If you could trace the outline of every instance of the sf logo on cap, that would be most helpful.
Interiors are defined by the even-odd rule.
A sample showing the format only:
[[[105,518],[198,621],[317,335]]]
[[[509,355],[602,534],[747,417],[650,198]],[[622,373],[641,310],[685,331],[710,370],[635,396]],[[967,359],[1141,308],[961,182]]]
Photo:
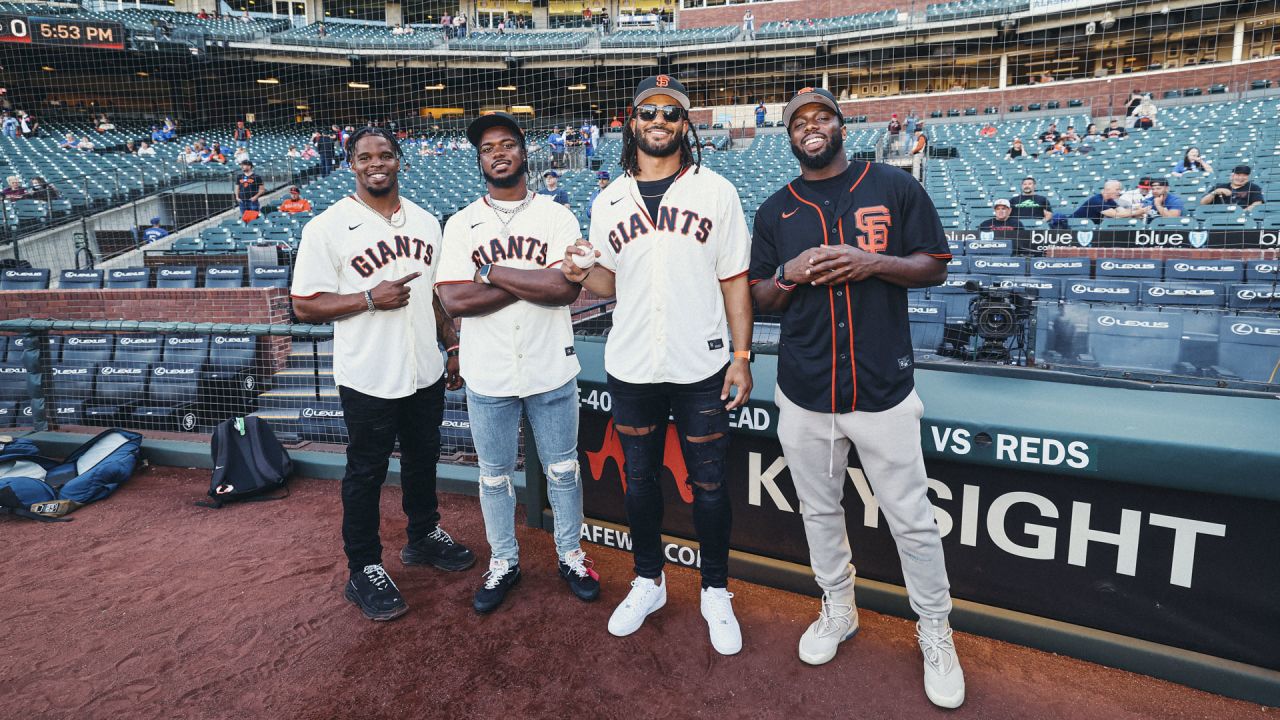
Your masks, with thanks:
[[[670,80],[669,76],[664,74],[665,75],[658,75],[655,81],[657,87],[668,87]]]
[[[814,88],[810,87],[807,87],[800,89],[798,93],[796,94],[803,94],[813,92]]]

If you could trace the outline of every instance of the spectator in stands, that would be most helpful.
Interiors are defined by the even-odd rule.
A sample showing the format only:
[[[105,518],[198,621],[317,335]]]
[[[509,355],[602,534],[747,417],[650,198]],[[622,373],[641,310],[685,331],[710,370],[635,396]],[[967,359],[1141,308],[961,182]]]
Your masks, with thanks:
[[[1066,129],[1061,135],[1059,139],[1066,143],[1078,142],[1080,138],[1073,125],[1069,124]]]
[[[559,173],[554,170],[548,170],[543,173],[544,187],[539,193],[550,196],[555,201],[567,207],[571,204],[566,191],[558,186]]]
[[[310,201],[300,196],[300,189],[297,185],[289,188],[289,197],[280,204],[279,211],[287,213],[310,212],[312,208]]]
[[[755,109],[755,124],[757,128],[763,127],[767,111],[766,106],[762,100]]]
[[[248,149],[244,147],[237,147],[233,154],[233,161],[235,164],[239,164],[249,160],[250,158]]]
[[[1182,216],[1185,205],[1183,199],[1169,191],[1169,185],[1167,180],[1162,178],[1152,178],[1151,183],[1151,196],[1144,201],[1144,208],[1149,218],[1162,217],[1176,218]]]
[[[1017,232],[1023,228],[1022,223],[1016,218],[1012,217],[1012,207],[1009,200],[1001,198],[995,201],[993,205],[994,217],[983,220],[979,225],[979,231],[991,231],[999,233]]]
[[[252,22],[248,9],[247,8],[241,13],[240,19],[243,23],[247,24]]]
[[[166,142],[174,140],[176,136],[177,124],[170,118],[166,117],[162,131],[164,137],[164,141]]]
[[[207,20],[211,17],[208,14],[205,9],[201,8],[197,13],[196,18],[200,20]]]
[[[1012,207],[1012,216],[1021,219],[1042,220],[1049,221],[1052,217],[1051,205],[1046,197],[1036,194],[1037,184],[1033,177],[1028,176],[1024,178],[1021,184],[1021,193],[1011,198],[1010,203]]]
[[[335,161],[335,139],[334,135],[317,131],[313,137],[313,146],[317,153],[320,160],[320,176],[328,176],[333,170]]]
[[[15,175],[7,178],[7,186],[0,192],[5,200],[14,201],[25,198],[28,194],[27,190],[23,187],[21,178]]]
[[[19,128],[21,135],[25,138],[33,138],[39,136],[39,122],[34,116],[24,111],[19,111]]]
[[[74,149],[78,146],[78,141],[73,133],[67,132],[63,141],[58,144],[58,147],[65,149]]]
[[[202,157],[202,161],[208,163],[214,163],[225,164],[227,160],[225,155],[219,143],[214,142],[208,151]]]
[[[1121,127],[1118,120],[1112,117],[1107,128],[1106,128],[1104,135],[1107,139],[1122,139],[1127,137],[1127,131],[1125,128]]]
[[[31,187],[28,196],[46,202],[60,197],[60,193],[53,185],[49,183],[41,176],[34,176],[32,180]]]
[[[321,21],[317,26],[317,37],[322,39],[327,37],[327,30],[325,24]]]
[[[904,127],[904,131],[908,137],[914,137],[915,130],[921,125],[921,121],[914,110],[910,110],[907,114]]]
[[[898,118],[897,113],[891,115],[891,119],[887,126],[887,131],[893,141],[896,142],[898,138],[896,137],[902,132],[902,125]]]
[[[1154,127],[1154,119],[1158,110],[1150,95],[1145,95],[1139,105],[1132,111],[1135,118],[1133,128],[1145,130]]]
[[[153,217],[150,221],[150,226],[143,231],[142,235],[144,243],[152,243],[169,235],[169,231],[161,226],[161,218],[157,217]]]
[[[200,155],[188,144],[177,157],[177,162],[185,164],[192,164],[200,161]]]
[[[459,13],[453,18],[455,38],[465,39],[467,35],[468,27],[467,19],[465,14]]]
[[[1089,123],[1086,129],[1085,135],[1082,138],[1084,142],[1088,143],[1099,140],[1102,138],[1095,123]]]
[[[244,160],[240,164],[243,173],[237,180],[237,198],[239,202],[239,208],[242,215],[250,211],[260,211],[259,199],[265,191],[264,183],[254,171],[254,163],[248,160]]]
[[[1064,155],[1069,154],[1072,150],[1070,146],[1066,144],[1066,142],[1060,138],[1050,147],[1043,153],[1045,156]]]
[[[742,27],[743,39],[750,41],[755,40],[755,19],[752,11],[749,9],[743,14]]]
[[[557,125],[554,128],[552,133],[548,136],[547,143],[548,148],[552,155],[552,167],[557,169],[563,168],[564,155],[565,151],[565,139],[561,132],[561,127]]]
[[[923,124],[919,124],[913,130],[912,146],[910,151],[910,155],[915,156],[925,156],[929,140],[925,132]]]
[[[1265,202],[1261,188],[1250,181],[1251,167],[1247,165],[1238,165],[1232,169],[1230,182],[1217,185],[1199,201],[1201,205],[1220,204],[1227,204],[1240,206],[1246,210],[1251,210],[1258,205]]]
[[[233,131],[233,139],[237,147],[248,147],[252,134],[251,130],[245,126],[245,122],[242,120],[236,122],[236,127]]]
[[[598,196],[608,185],[610,181],[610,173],[607,171],[600,171],[596,173],[597,181],[597,187],[593,189],[587,204],[587,214],[590,219],[593,205]]]
[[[1136,188],[1123,192],[1117,199],[1117,206],[1121,209],[1127,211],[1126,217],[1146,217],[1144,205],[1149,206],[1149,202],[1152,192],[1152,181],[1150,177],[1145,176],[1140,178]]]
[[[1126,117],[1132,117],[1136,108],[1140,105],[1145,94],[1137,90],[1132,90],[1126,105],[1125,113]]]
[[[1117,204],[1117,200],[1124,188],[1119,180],[1107,180],[1099,193],[1087,199],[1071,214],[1070,218],[1087,218],[1096,224],[1101,222],[1103,218],[1116,217],[1127,217],[1131,211],[1120,209]]]
[[[313,144],[306,144],[303,148],[300,154],[300,158],[305,160],[308,159],[312,159],[320,157]]]
[[[1175,166],[1171,174],[1177,177],[1182,177],[1184,174],[1192,172],[1202,172],[1206,174],[1212,173],[1213,169],[1209,161],[1201,156],[1200,151],[1197,147],[1191,147],[1185,152],[1183,160]]]
[[[985,123],[978,133],[981,138],[987,139],[994,138],[997,133],[997,128],[990,123]]]
[[[167,139],[164,132],[157,126],[153,125],[151,128],[150,138],[153,143],[161,143],[166,142]]]
[[[137,152],[137,148],[133,140],[131,139],[126,142],[125,150],[126,154],[135,155]]]
[[[615,117],[610,123],[610,129],[615,131],[623,129],[624,124],[623,120],[619,117]]]
[[[150,143],[145,140],[141,141],[136,154],[141,157],[155,157],[157,153]]]
[[[1042,133],[1039,138],[1042,143],[1051,145],[1059,140],[1061,136],[1057,128],[1056,122],[1051,122],[1047,130]]]
[[[440,25],[446,39],[453,38],[453,30],[452,17],[447,10],[441,17],[440,21]]]
[[[97,147],[88,137],[82,137],[76,146],[80,151],[91,152]]]
[[[16,117],[6,111],[3,116],[3,120],[0,124],[0,129],[5,137],[14,138],[18,137],[19,122]]]
[[[583,139],[580,130],[572,125],[568,125],[564,133],[564,141],[569,160],[568,161],[568,167],[573,168],[577,168],[582,167]]]
[[[106,132],[115,130],[116,128],[115,124],[110,121],[107,115],[103,114],[99,119],[96,128],[98,132]]]

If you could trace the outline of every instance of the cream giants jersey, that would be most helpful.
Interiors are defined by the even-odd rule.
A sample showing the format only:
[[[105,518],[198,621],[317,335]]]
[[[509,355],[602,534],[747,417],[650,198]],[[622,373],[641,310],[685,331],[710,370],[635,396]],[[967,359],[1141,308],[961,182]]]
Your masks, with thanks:
[[[578,375],[580,368],[575,352],[570,310],[567,306],[547,307],[520,300],[489,314],[462,318],[459,358],[461,373],[471,390],[490,397],[525,397],[557,389]],[[565,250],[582,236],[574,213],[547,195],[538,194],[511,220],[504,233],[501,221],[485,196],[453,215],[446,224],[436,285],[471,282],[478,268],[486,264],[525,270],[553,268],[563,261]]]
[[[392,228],[382,216],[351,197],[343,198],[305,225],[294,269],[291,294],[304,299],[323,293],[352,294],[370,290],[383,281],[393,281],[417,271],[422,275],[409,283],[410,301],[405,308],[358,313],[334,321],[334,382],[374,397],[389,399],[403,398],[437,382],[444,373],[444,361],[439,349],[432,297],[441,237],[440,222],[428,212],[405,198],[400,199],[406,219],[404,227]]]
[[[730,339],[720,282],[745,274],[750,261],[750,239],[737,189],[725,178],[704,167],[686,169],[667,189],[656,217],[650,217],[633,177],[625,175],[601,191],[593,206],[589,242],[600,252],[599,265],[616,273],[616,308],[613,314],[613,326],[606,343],[605,366],[608,373],[625,382],[638,384],[671,383],[687,384],[706,379],[729,362]]]

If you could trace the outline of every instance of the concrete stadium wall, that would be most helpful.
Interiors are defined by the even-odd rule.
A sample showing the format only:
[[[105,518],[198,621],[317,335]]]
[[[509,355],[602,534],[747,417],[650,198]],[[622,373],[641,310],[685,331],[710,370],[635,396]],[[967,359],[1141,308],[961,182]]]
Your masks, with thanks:
[[[207,289],[89,290],[0,291],[0,320],[32,318],[41,319],[119,321],[159,321],[264,324],[285,324],[289,322],[287,290],[275,288]],[[266,367],[276,369],[284,369],[291,344],[289,337],[266,337],[262,346]]]

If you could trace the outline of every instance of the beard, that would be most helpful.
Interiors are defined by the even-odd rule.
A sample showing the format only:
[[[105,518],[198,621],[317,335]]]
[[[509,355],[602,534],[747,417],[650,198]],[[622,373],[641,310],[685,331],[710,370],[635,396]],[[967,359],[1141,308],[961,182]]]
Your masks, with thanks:
[[[793,142],[790,145],[791,151],[798,161],[805,167],[812,170],[819,170],[827,167],[839,153],[843,152],[843,137],[837,132],[829,140],[825,148],[815,155],[811,155],[807,153]]]
[[[527,158],[522,158],[519,164],[511,174],[505,177],[496,177],[492,175],[481,166],[482,175],[487,183],[501,189],[508,189],[514,187],[525,180],[527,172]]]
[[[639,150],[645,154],[652,157],[668,157],[678,152],[681,142],[685,142],[685,138],[681,135],[677,133],[672,135],[670,139],[664,144],[656,144],[652,143],[642,134],[636,135],[636,143]]]
[[[367,193],[374,197],[384,197],[390,195],[398,189],[398,180],[392,177],[385,187],[374,187],[366,185],[364,188]]]

